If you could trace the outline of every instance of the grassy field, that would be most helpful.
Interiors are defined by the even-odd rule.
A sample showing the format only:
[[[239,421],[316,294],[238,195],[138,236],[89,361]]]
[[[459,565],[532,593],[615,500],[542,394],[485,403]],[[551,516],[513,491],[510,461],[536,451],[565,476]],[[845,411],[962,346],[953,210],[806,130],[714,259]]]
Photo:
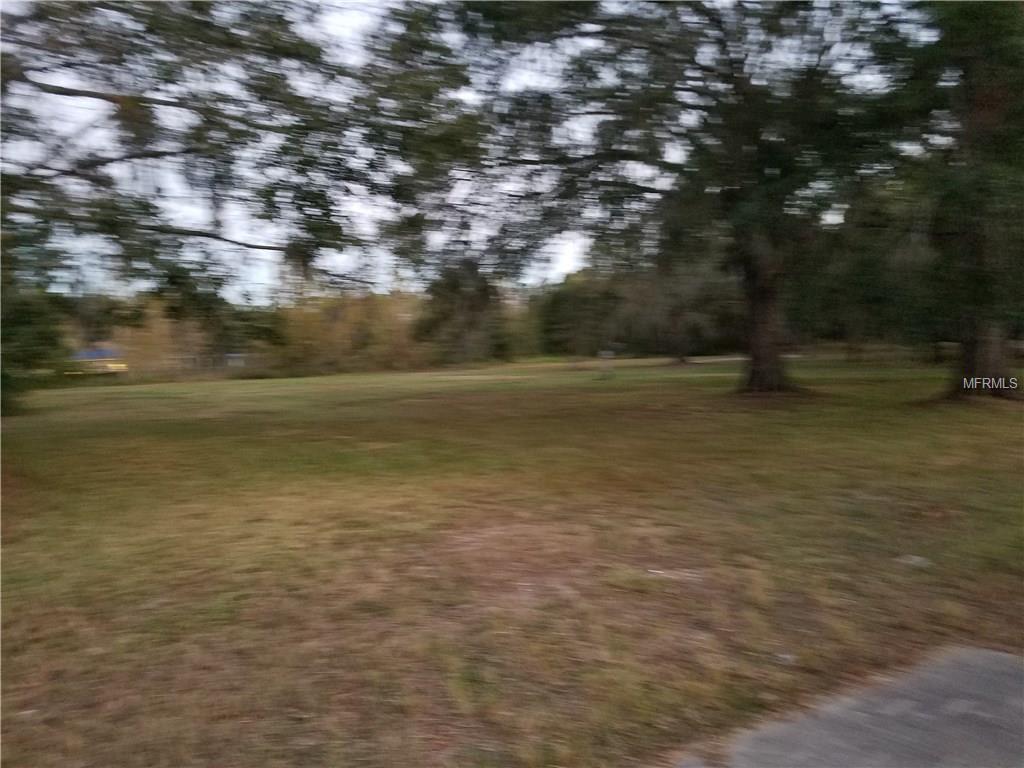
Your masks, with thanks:
[[[1019,650],[1022,639],[1024,411],[1015,403],[952,404],[928,402],[946,384],[946,371],[922,368],[872,368],[802,362],[796,374],[814,393],[764,401],[734,395],[735,364],[680,366],[626,364],[607,380],[578,365],[522,365],[444,372],[67,389],[34,393],[29,413],[5,420],[3,440],[3,755],[6,766],[658,766],[678,745],[705,738],[882,668],[904,665],[939,644],[968,643]]]

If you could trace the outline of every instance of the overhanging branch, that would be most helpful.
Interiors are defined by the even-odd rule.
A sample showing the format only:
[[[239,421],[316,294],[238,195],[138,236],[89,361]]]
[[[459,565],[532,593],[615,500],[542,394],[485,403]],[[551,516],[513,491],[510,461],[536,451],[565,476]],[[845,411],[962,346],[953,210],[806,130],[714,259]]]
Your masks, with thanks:
[[[286,250],[286,246],[269,244],[247,242],[227,237],[218,233],[203,230],[155,224],[141,224],[136,227],[141,230],[155,233],[212,240],[255,250],[282,252]]]
[[[83,88],[63,86],[25,78],[23,82],[46,93],[63,96],[94,99],[117,105],[127,102],[135,102],[152,106],[159,106],[196,111],[210,108],[210,105],[197,103],[189,100],[164,98],[139,94],[127,94]],[[275,125],[225,112],[218,111],[222,118],[256,130],[261,130],[269,132],[286,133],[291,129],[287,126]]]
[[[103,157],[86,159],[67,169],[57,169],[49,167],[41,167],[34,170],[41,171],[52,171],[51,175],[44,177],[50,179],[68,175],[76,175],[108,165],[123,162],[145,159],[155,159],[185,155],[199,151],[198,147],[191,147],[171,150],[148,150],[117,157]]]

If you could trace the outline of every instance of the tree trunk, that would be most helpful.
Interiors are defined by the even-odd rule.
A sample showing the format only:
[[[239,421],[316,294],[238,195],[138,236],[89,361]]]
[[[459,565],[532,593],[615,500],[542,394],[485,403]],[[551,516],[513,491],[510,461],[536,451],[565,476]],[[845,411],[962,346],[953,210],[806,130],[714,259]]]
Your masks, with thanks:
[[[779,301],[779,270],[774,267],[773,253],[766,242],[757,243],[745,266],[744,279],[749,311],[749,352],[748,367],[742,391],[767,393],[787,391],[792,389],[785,370],[781,352],[782,331]]]
[[[846,361],[850,363],[858,363],[863,361],[864,354],[863,345],[863,332],[864,322],[859,311],[855,310],[851,310],[847,312],[845,326],[845,339]]]
[[[971,317],[964,324],[964,332],[961,344],[961,356],[959,369],[950,394],[954,397],[978,395],[1010,398],[1018,396],[1019,381],[1010,377],[1005,355],[1005,342],[1003,330],[997,322],[981,321]]]
[[[671,347],[673,347],[674,356],[677,363],[687,363],[689,355],[689,340],[686,325],[686,312],[679,310],[673,310],[670,315],[670,320],[672,336],[672,340]]]

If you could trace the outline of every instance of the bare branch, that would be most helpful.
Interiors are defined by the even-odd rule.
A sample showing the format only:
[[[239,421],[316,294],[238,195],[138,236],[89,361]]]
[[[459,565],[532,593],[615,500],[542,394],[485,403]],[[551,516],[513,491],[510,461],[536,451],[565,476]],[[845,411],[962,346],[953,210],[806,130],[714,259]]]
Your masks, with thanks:
[[[198,151],[197,147],[191,147],[171,150],[148,150],[117,157],[102,157],[86,159],[71,168],[65,169],[57,169],[49,167],[40,167],[34,170],[48,171],[53,172],[45,179],[51,179],[67,175],[76,175],[108,165],[123,162],[145,159],[156,159],[190,154]]]
[[[159,106],[189,110],[201,110],[210,109],[209,105],[188,100],[149,96],[140,94],[127,94],[83,88],[63,86],[25,78],[23,82],[46,93],[63,96],[94,99],[117,105],[132,101],[152,106]],[[281,133],[286,133],[291,129],[287,126],[276,125],[232,114],[218,109],[219,115],[225,119],[253,129]]]

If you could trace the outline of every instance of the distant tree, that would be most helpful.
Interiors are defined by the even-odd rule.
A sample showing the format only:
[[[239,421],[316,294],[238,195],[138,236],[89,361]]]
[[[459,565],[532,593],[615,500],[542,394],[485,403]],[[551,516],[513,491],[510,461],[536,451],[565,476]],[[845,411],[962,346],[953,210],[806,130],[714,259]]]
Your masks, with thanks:
[[[849,359],[859,359],[864,341],[879,340],[918,343],[933,340],[943,316],[921,303],[934,289],[928,278],[933,259],[927,244],[928,209],[918,187],[891,173],[866,177],[848,191],[841,221],[817,229],[806,248],[793,254],[785,299],[786,316],[794,332],[802,339],[845,340]]]
[[[668,355],[684,360],[687,356],[737,350],[742,344],[742,299],[736,280],[711,264],[680,265],[673,273],[649,269],[603,275],[592,267],[569,275],[559,284],[539,289],[533,300],[538,318],[543,352],[551,354],[592,355],[609,348],[640,355]]]
[[[447,195],[434,233],[456,219],[475,225],[482,251],[510,255],[504,262],[514,268],[539,251],[539,245],[567,228],[592,234],[592,260],[603,269],[630,270],[719,255],[742,277],[749,321],[746,389],[771,392],[789,388],[781,356],[783,338],[781,300],[791,258],[811,240],[824,212],[842,200],[849,182],[893,155],[891,144],[902,127],[886,116],[893,96],[908,75],[899,51],[911,43],[904,31],[922,26],[910,12],[871,6],[792,4],[536,4],[469,3],[437,10],[436,30],[425,34],[430,41],[463,34],[467,74],[479,97],[475,108],[482,151],[446,177],[453,187],[463,183],[478,194]],[[518,70],[531,60],[550,61],[547,73],[530,75]],[[415,205],[419,224],[431,221],[430,205]],[[425,30],[403,22],[401,8],[395,17],[398,28]],[[490,221],[480,211],[488,205],[499,213]]]
[[[417,339],[434,341],[438,348],[442,362],[461,362],[507,357],[509,349],[504,326],[503,310],[498,289],[482,272],[474,260],[466,259],[455,264],[445,266],[427,288],[427,298],[416,326]]]
[[[0,321],[0,333],[2,337],[3,363],[0,372],[0,410],[8,414],[15,409],[18,395],[31,383],[36,370],[59,366],[65,351],[60,331],[61,311],[54,297],[37,288],[35,289],[5,290],[2,297],[2,317]]]
[[[942,268],[941,296],[947,312],[955,319],[962,356],[952,385],[955,396],[982,392],[1000,397],[1015,394],[1009,389],[970,389],[963,382],[976,377],[1008,376],[1004,342],[1008,326],[1019,325],[1024,305],[1024,127],[1024,14],[1018,4],[950,3],[930,7],[941,36],[935,44],[935,59],[943,65],[938,70],[937,92],[943,97],[936,121],[954,141],[951,150],[940,154],[942,165],[933,178],[933,211],[930,237]]]
[[[725,251],[725,262],[741,276],[748,314],[747,349],[750,357],[743,388],[750,391],[778,391],[790,388],[781,353],[786,339],[783,295],[800,268],[824,269],[836,256],[814,246],[822,241],[824,214],[847,201],[861,174],[876,174],[893,161],[892,143],[903,127],[889,119],[890,103],[909,75],[901,59],[877,55],[876,49],[905,50],[911,45],[899,25],[920,26],[913,18],[888,17],[869,6],[827,8],[806,4],[768,4],[727,6],[703,5],[693,12],[702,31],[700,47],[687,71],[694,105],[687,112],[694,125],[678,135],[689,149],[687,178],[661,204],[663,248],[691,250],[719,240]],[[862,271],[871,268],[870,259],[845,260]],[[818,264],[808,264],[803,257],[809,250],[821,257]],[[866,86],[862,78],[877,82]]]
[[[547,290],[540,297],[540,329],[544,352],[551,354],[564,354],[582,356],[592,356],[609,347],[614,340],[615,331],[614,315],[620,303],[620,297],[615,291],[608,280],[599,276],[592,270],[585,270],[567,276],[562,283]]]

